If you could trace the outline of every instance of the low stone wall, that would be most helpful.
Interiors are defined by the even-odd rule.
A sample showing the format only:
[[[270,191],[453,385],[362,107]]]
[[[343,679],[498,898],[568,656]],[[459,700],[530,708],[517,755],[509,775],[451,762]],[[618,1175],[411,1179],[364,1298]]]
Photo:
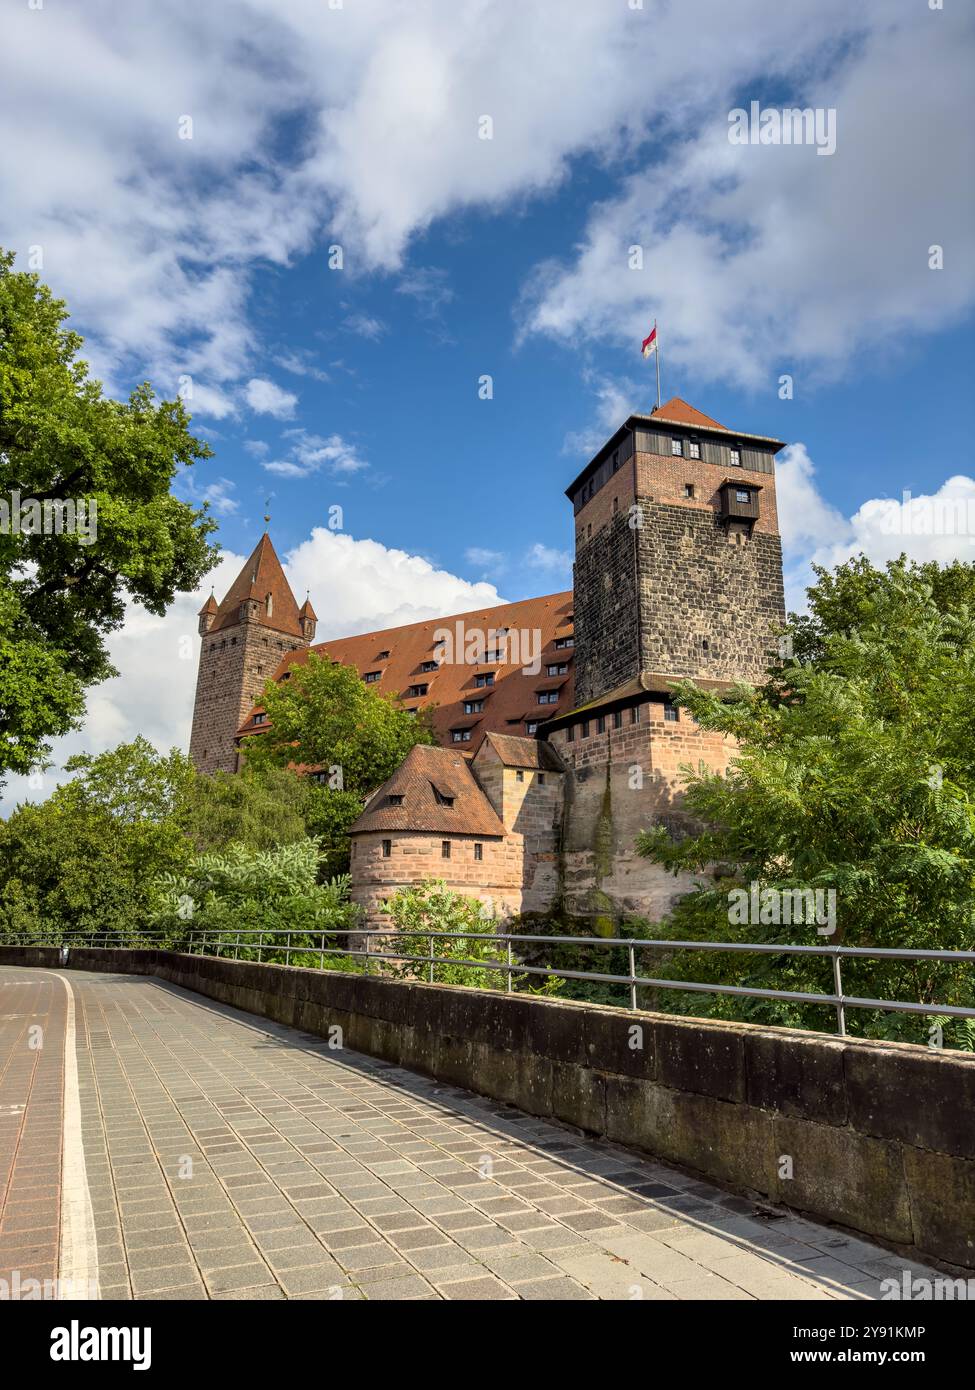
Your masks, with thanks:
[[[906,1253],[975,1270],[975,1058],[915,1046],[843,1039],[803,1031],[680,1018],[560,1001],[155,951],[72,949],[67,968],[154,975],[229,1005],[320,1035],[340,1026],[344,1045],[632,1146],[723,1183],[864,1233]],[[58,949],[0,947],[0,964],[59,967]]]

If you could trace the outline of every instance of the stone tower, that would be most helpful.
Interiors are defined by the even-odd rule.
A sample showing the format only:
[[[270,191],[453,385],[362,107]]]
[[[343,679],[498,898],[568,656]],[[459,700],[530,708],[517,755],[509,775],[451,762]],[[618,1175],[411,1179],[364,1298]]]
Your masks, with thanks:
[[[202,642],[189,754],[198,772],[237,771],[238,762],[235,735],[285,654],[310,644],[315,635],[316,617],[309,600],[299,609],[269,537],[264,534],[220,605],[212,595],[199,613],[199,630]]]
[[[596,700],[634,680],[686,677],[760,683],[769,664],[774,632],[785,617],[781,546],[777,524],[774,459],[783,442],[727,429],[676,397],[648,415],[632,415],[600,450],[567,490],[575,512],[574,612],[575,616],[575,705]]]

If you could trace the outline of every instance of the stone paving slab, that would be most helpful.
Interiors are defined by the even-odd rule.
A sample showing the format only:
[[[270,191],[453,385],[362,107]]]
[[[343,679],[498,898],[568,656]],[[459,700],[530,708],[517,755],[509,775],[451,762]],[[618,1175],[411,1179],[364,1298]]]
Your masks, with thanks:
[[[84,1154],[97,1239],[100,1297],[107,1299],[635,1300],[876,1299],[880,1280],[905,1268],[934,1275],[868,1242],[792,1216],[770,1219],[745,1200],[650,1160],[493,1101],[220,1005],[153,978],[65,972],[74,996]],[[53,973],[0,966],[0,1273],[54,1277],[58,1256],[60,1121],[66,985]],[[28,1049],[29,1028],[38,1023],[45,1029],[45,1047]]]

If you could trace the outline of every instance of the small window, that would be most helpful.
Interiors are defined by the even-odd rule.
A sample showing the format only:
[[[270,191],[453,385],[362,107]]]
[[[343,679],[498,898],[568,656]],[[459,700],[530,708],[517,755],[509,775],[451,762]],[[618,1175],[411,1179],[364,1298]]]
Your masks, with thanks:
[[[391,853],[392,843],[390,839],[382,839],[382,857],[387,858],[391,857]]]
[[[453,730],[451,736],[454,743],[471,742],[471,730],[466,729],[464,730]]]
[[[267,721],[267,715],[263,712],[259,712],[254,715],[253,724],[261,724]]]
[[[495,682],[495,677],[494,673],[484,673],[475,675],[474,683],[476,688],[492,687]]]
[[[586,534],[588,540],[592,535],[592,524],[588,522],[587,526],[587,530]]]
[[[566,742],[571,743],[575,741],[575,725],[569,725],[566,729]]]
[[[618,513],[619,507],[619,500],[618,496],[614,496],[612,504],[612,512],[614,515]]]
[[[684,484],[684,496],[688,499],[694,499],[695,495],[695,486],[692,484]]]
[[[529,720],[526,725],[526,733],[529,735],[533,735],[537,732],[538,726],[538,720]]]
[[[666,704],[664,707],[664,720],[667,722],[679,722],[679,712],[678,707],[672,704]]]
[[[558,703],[559,697],[559,693],[556,689],[552,691],[543,691],[537,692],[537,703],[541,705],[553,705]]]
[[[516,782],[524,782],[524,771],[520,769],[516,771]]]
[[[474,842],[474,857],[475,861],[483,861],[483,844],[479,842]]]
[[[536,780],[538,785],[545,785],[545,775],[543,772],[539,772]]]
[[[729,462],[731,466],[741,467],[741,459],[740,450],[736,448],[729,448]]]
[[[404,803],[404,798],[403,794],[389,794],[387,798],[388,804],[391,806],[400,806]]]
[[[454,796],[445,793],[435,786],[433,786],[434,796],[437,803],[441,806],[448,808],[453,808],[455,799]]]
[[[421,672],[435,672],[439,670],[439,665],[437,661],[429,660],[421,663],[420,668]]]
[[[701,459],[701,450],[699,441],[688,441],[688,457],[692,459]]]
[[[736,501],[743,503],[750,503],[751,499],[751,492],[747,489],[736,489]]]
[[[376,670],[365,673],[363,678],[366,683],[377,683],[381,678],[383,672]]]
[[[677,456],[683,456],[683,441],[679,438],[672,438],[671,447],[672,455]]]
[[[408,698],[416,698],[426,696],[428,689],[428,684],[416,684],[409,687],[408,694]]]
[[[554,664],[547,665],[547,675],[550,677],[567,674],[568,670],[568,665],[566,661]]]
[[[442,858],[447,859],[451,858],[451,843],[448,839],[441,842],[441,852]]]
[[[464,713],[469,715],[471,714],[483,712],[485,703],[483,699],[477,700],[464,701]]]
[[[231,646],[233,646],[237,645],[237,638],[236,636],[232,638],[231,639]]]
[[[379,652],[376,659],[381,661],[389,658],[390,654],[390,650],[384,650]]]
[[[638,705],[631,708],[631,717],[630,721],[632,726],[633,725],[640,723],[641,717],[641,707]]]
[[[605,732],[606,724],[605,716],[600,715],[597,719],[597,732],[601,734],[601,733]]]
[[[566,637],[558,638],[555,642],[555,649],[566,649],[574,647],[574,637]]]
[[[623,720],[622,711],[619,710],[614,712],[613,717],[613,729],[619,729],[622,727]]]
[[[588,720],[583,720],[581,728],[581,737],[584,739],[589,737],[590,733],[590,724]]]
[[[273,613],[273,597],[271,593],[267,593],[265,600],[266,614],[270,618]]]

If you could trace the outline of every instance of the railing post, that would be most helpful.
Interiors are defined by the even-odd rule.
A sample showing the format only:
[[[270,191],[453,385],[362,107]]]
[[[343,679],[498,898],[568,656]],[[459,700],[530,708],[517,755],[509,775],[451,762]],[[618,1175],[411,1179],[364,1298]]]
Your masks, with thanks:
[[[319,966],[320,970],[324,968],[325,940],[325,934],[323,931],[321,939],[320,961]]]
[[[239,959],[240,938],[240,931],[238,930],[236,934],[236,937],[234,949],[234,959],[235,961]]]
[[[433,933],[428,933],[428,954],[429,958],[428,975],[428,983],[434,983],[434,938]]]
[[[838,953],[833,955],[833,968],[834,990],[838,1001],[836,1007],[838,1031],[840,1036],[846,1036],[845,1012],[842,1000],[842,985],[840,959]]]
[[[637,1000],[635,970],[635,948],[631,943],[628,949],[630,983],[630,1008],[635,1011],[637,1008]]]
[[[512,970],[513,960],[512,944],[510,938],[506,944],[507,971],[506,974],[506,993],[511,993],[513,990]]]

